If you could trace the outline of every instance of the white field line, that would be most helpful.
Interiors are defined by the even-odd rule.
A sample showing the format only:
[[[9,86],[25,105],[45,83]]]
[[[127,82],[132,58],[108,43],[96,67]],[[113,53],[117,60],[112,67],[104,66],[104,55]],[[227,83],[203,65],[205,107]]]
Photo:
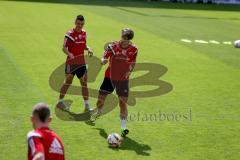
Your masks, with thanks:
[[[223,44],[231,45],[233,43],[230,41],[227,41],[223,42]]]
[[[219,44],[232,45],[232,42],[230,41],[225,41],[221,42],[216,40],[208,40],[210,41],[202,40],[192,40],[186,38],[179,40],[186,43],[191,43],[196,42],[194,43],[208,44],[214,44],[218,45]]]
[[[208,42],[203,40],[195,40],[196,43],[208,44]]]
[[[188,39],[181,39],[182,42],[191,43],[192,43],[192,41]]]
[[[209,43],[216,44],[220,44],[220,42],[214,40],[210,40]]]

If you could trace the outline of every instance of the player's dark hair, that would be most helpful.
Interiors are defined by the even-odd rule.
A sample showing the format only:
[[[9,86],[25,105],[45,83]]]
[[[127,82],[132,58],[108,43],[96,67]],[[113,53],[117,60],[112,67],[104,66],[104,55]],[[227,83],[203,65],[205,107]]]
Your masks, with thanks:
[[[32,115],[36,115],[39,119],[40,121],[44,123],[45,121],[46,123],[47,118],[50,117],[50,110],[47,104],[43,103],[39,103],[35,105],[32,112]]]
[[[79,20],[80,21],[84,21],[85,20],[83,15],[79,15],[76,17],[76,21]]]
[[[126,28],[122,30],[122,37],[123,37],[128,40],[132,40],[134,36],[134,31],[133,30],[129,28]]]

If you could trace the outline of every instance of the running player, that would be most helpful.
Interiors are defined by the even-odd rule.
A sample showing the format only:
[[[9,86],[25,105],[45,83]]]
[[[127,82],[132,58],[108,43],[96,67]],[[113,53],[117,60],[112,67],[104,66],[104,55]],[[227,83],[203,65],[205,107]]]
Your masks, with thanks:
[[[97,111],[91,115],[91,120],[94,121],[101,115],[105,100],[108,94],[112,93],[115,89],[118,96],[120,109],[121,128],[122,136],[125,137],[129,131],[126,126],[128,112],[127,108],[127,104],[129,89],[129,78],[130,74],[134,67],[136,60],[138,50],[136,46],[132,44],[131,40],[133,39],[134,35],[133,30],[127,28],[122,30],[121,39],[120,41],[110,43],[104,53],[102,60],[103,65],[109,62],[109,66],[105,72],[105,77],[100,88],[99,93],[97,104]]]
[[[80,82],[82,89],[82,93],[84,101],[85,107],[85,111],[91,111],[90,107],[89,106],[88,99],[89,95],[87,85],[87,72],[86,65],[84,57],[84,50],[88,51],[89,56],[93,55],[91,48],[87,46],[86,42],[86,38],[87,38],[86,32],[83,28],[85,21],[84,17],[82,15],[78,15],[76,18],[75,23],[75,28],[68,31],[65,36],[64,41],[63,48],[63,52],[67,55],[65,73],[65,79],[64,83],[61,88],[59,97],[57,107],[61,109],[67,109],[63,102],[63,99],[69,87],[72,83],[74,76],[77,75],[77,76],[80,81]]]
[[[64,147],[60,138],[53,131],[49,129],[49,124],[51,121],[50,109],[49,108],[46,104],[42,103],[37,103],[34,107],[32,112],[31,119],[33,127],[35,130],[34,131],[30,131],[27,136],[28,150],[28,160],[64,160]]]

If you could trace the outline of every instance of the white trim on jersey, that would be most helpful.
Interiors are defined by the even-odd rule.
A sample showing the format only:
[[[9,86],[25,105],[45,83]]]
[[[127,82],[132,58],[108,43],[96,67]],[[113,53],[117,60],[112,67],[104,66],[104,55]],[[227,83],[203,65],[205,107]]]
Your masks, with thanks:
[[[41,139],[41,135],[40,134],[33,131],[29,131],[31,132],[28,132],[27,137],[27,139],[30,139],[32,137],[40,137]]]
[[[35,148],[35,144],[32,137],[31,139],[30,137],[29,142],[29,148],[30,146],[32,157],[35,153],[36,149]]]
[[[113,48],[111,44],[109,44],[109,47],[113,54],[114,55],[116,55],[116,53]]]
[[[74,38],[67,34],[65,34],[65,38],[66,37],[70,39],[74,42],[75,42]]]

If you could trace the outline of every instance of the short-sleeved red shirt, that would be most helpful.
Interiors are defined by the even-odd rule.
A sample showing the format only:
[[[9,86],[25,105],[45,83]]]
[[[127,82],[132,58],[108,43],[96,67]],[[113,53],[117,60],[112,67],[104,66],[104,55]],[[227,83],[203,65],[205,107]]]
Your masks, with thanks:
[[[64,148],[63,144],[61,140],[53,131],[48,128],[41,128],[33,131],[30,131],[27,136],[28,146],[28,160],[32,160],[35,155],[39,153],[43,153],[44,154],[45,160],[64,160]]]
[[[66,64],[75,65],[75,64],[80,65],[78,64],[83,65],[85,64],[84,55],[84,51],[86,47],[86,32],[87,31],[83,30],[80,32],[75,31],[75,29],[70,29],[65,35],[64,42],[63,46],[68,48],[68,51],[74,55],[74,59],[70,59],[69,55],[66,60]]]
[[[137,47],[135,45],[131,44],[126,48],[125,49],[121,48],[120,43],[118,42],[114,42],[111,44],[113,51],[110,49],[105,50],[103,57],[105,59],[109,59],[109,65],[105,72],[105,77],[114,80],[128,80],[129,78],[129,74],[126,72],[130,72],[131,70],[132,65],[135,64],[138,51]]]

